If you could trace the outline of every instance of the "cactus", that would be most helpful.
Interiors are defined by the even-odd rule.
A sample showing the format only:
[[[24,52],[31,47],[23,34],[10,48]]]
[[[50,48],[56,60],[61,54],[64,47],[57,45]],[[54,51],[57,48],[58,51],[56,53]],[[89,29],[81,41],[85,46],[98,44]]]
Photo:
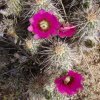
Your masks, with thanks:
[[[55,39],[47,40],[46,39],[45,43],[40,45],[40,50],[42,50],[37,52],[41,55],[40,60],[41,63],[40,64],[44,65],[45,69],[48,65],[49,66],[51,67],[52,70],[52,67],[56,69],[56,68],[67,69],[71,69],[72,64],[73,66],[73,61],[75,57],[75,55],[76,55],[78,54],[74,52],[76,51],[71,50],[70,46],[59,38],[57,39],[56,37]]]
[[[99,5],[94,2],[92,2],[88,1],[90,3],[88,7],[84,7],[84,3],[87,3],[87,1],[85,1],[84,2],[80,8],[81,9],[77,8],[75,9],[73,13],[70,13],[69,19],[72,23],[76,24],[77,27],[78,25],[78,29],[77,36],[81,36],[80,37],[79,41],[80,40],[85,36],[89,34],[92,35],[94,35],[99,30],[100,24],[99,26],[100,20],[100,15],[99,17],[100,13],[100,9]]]
[[[3,10],[0,10],[0,14],[1,13],[6,16],[12,15],[16,16],[20,16],[19,15],[22,10],[22,7],[21,0],[9,0],[5,1],[5,2],[7,6],[8,7]]]
[[[99,100],[100,98],[98,94],[100,94],[99,84],[100,50],[100,1],[98,0],[41,0],[0,0],[0,62],[1,66],[0,67],[0,100],[8,100],[6,99],[13,100],[27,100],[25,99],[34,100],[91,100]],[[81,72],[84,76],[85,81],[83,85],[85,89],[76,94],[71,96],[60,93],[57,89],[55,85],[55,79],[66,74],[69,70],[73,70]],[[54,28],[56,32],[51,32],[50,37],[41,39],[43,38],[38,37],[37,32],[35,33],[33,28],[32,33],[28,33],[29,20],[32,27],[32,19],[34,15],[38,13],[43,8],[47,14],[48,12],[53,21],[56,17],[59,24],[57,30]],[[71,25],[77,29],[76,34],[73,34],[73,36],[67,36],[67,35],[63,38],[63,34],[68,32],[70,35],[73,30],[69,30],[69,25],[72,29]],[[54,23],[51,24],[47,21],[49,24],[47,26],[50,28]],[[46,20],[44,19],[42,24],[45,24]],[[37,35],[38,39],[35,39]],[[70,80],[71,83],[74,80]],[[46,29],[42,31],[47,31]],[[61,33],[62,35],[58,35]]]
[[[84,52],[90,52],[92,50],[96,49],[98,45],[98,42],[95,37],[91,36],[85,36],[82,40],[80,47],[81,47]]]
[[[26,49],[30,51],[32,55],[33,55],[37,54],[39,46],[40,46],[43,41],[44,40],[36,40],[33,38],[29,39],[26,39],[25,41],[25,45]]]

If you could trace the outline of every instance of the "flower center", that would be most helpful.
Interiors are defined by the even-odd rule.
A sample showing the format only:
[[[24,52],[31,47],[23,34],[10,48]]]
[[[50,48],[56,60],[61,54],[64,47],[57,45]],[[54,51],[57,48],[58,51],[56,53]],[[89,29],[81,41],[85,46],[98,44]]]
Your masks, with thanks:
[[[69,76],[67,76],[64,81],[64,84],[67,85],[72,82],[72,80],[73,78]]]
[[[48,21],[44,20],[42,21],[41,21],[39,25],[41,29],[45,31],[48,30],[49,26],[49,25]]]

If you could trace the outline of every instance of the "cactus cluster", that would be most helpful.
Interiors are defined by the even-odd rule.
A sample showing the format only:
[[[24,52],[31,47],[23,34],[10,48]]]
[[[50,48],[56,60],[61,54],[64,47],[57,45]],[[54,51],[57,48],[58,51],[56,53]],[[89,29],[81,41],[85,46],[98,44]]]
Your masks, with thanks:
[[[40,49],[40,51],[38,51],[38,54],[40,54],[40,63],[42,66],[43,64],[46,69],[49,65],[50,67],[48,68],[52,69],[52,68],[56,69],[60,68],[58,69],[71,69],[71,68],[73,65],[73,61],[75,60],[75,56],[77,56],[77,53],[74,51],[72,49],[68,43],[67,43],[63,40],[62,40],[59,38],[54,38],[56,39],[52,39],[44,41],[44,42],[45,43],[41,44]]]
[[[99,75],[100,63],[100,1],[98,0],[40,0],[1,0],[0,3],[0,100],[91,100],[98,100],[99,96],[95,96],[95,91],[100,95],[99,83],[98,81],[100,77]],[[86,81],[82,84],[83,80]]]

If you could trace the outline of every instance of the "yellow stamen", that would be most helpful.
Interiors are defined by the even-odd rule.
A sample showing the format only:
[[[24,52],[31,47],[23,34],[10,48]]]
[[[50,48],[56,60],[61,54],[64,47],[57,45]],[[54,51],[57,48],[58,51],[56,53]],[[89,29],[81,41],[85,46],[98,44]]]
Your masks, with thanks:
[[[49,26],[49,25],[48,21],[44,20],[39,23],[41,24],[39,24],[41,29],[45,31],[48,30]]]
[[[69,76],[65,78],[64,83],[66,85],[71,81],[71,77]]]

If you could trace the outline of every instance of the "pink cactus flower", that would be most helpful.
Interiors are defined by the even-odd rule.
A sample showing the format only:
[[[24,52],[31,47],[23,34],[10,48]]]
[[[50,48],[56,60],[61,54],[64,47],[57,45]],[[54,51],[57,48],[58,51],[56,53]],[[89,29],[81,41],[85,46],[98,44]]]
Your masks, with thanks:
[[[30,23],[30,26],[28,28],[29,31],[34,33],[36,38],[39,38],[37,39],[42,38],[50,38],[48,37],[53,36],[57,35],[58,30],[60,26],[60,24],[57,18],[55,17],[57,16],[55,16],[51,13],[44,10],[41,10],[38,12],[29,19]]]
[[[82,83],[84,79],[81,74],[78,73],[71,70],[70,70],[67,75],[60,77],[55,80],[56,88],[60,93],[67,95],[73,95],[77,93],[78,91],[83,89],[83,87]]]
[[[71,37],[75,34],[76,30],[76,27],[72,25],[65,25],[67,26],[62,26],[59,30],[59,36],[62,38],[67,37]]]

